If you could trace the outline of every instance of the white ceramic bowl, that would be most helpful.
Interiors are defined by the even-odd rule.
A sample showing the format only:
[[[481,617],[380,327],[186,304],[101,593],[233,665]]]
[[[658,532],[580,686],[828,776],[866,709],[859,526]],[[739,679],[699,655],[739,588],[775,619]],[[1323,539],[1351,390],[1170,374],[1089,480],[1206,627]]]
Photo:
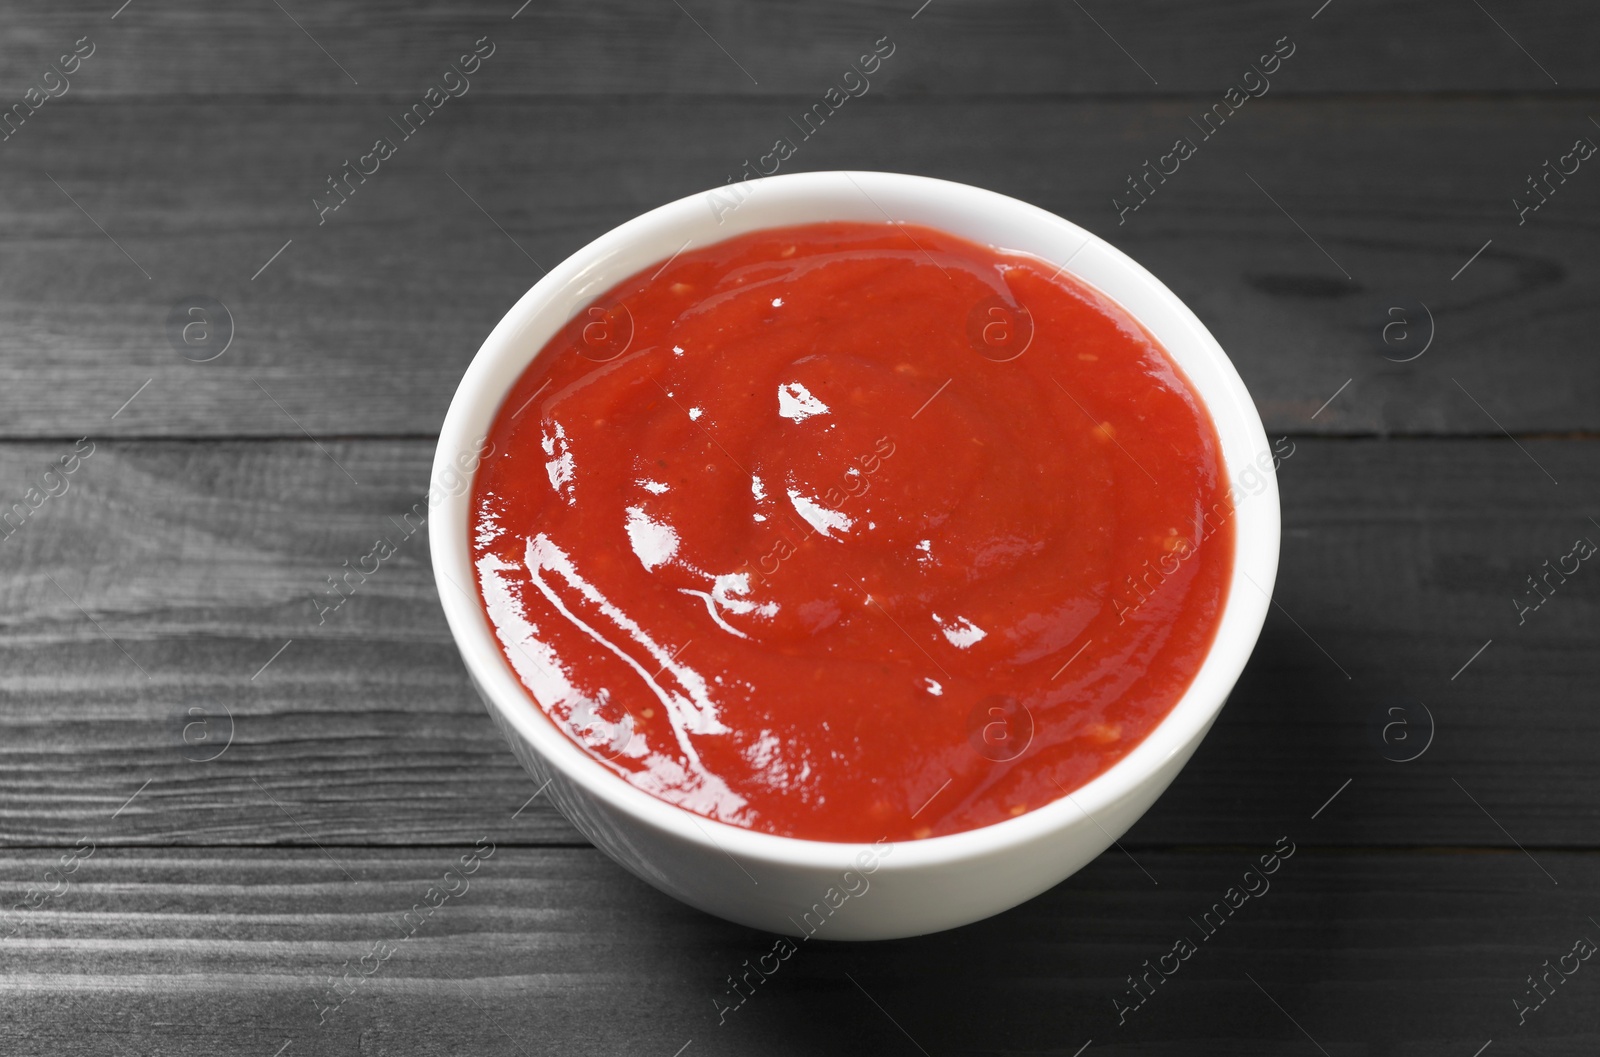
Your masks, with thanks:
[[[475,686],[519,759],[566,817],[597,846],[648,884],[711,914],[773,932],[833,939],[874,939],[917,935],[970,923],[1010,908],[1059,883],[1108,848],[1165,790],[1211,726],[1254,647],[1269,605],[1280,545],[1279,503],[1266,437],[1253,402],[1224,351],[1191,311],[1163,284],[1119,250],[1063,218],[997,193],[935,179],[879,172],[823,172],[779,176],[694,195],[647,212],[584,246],[531,288],[495,327],[468,368],[445,418],[435,459],[430,536],[437,585],[449,626]],[[1182,368],[1211,412],[1232,482],[1250,482],[1236,493],[1236,552],[1228,599],[1213,645],[1191,686],[1167,717],[1125,757],[1071,795],[1001,823],[965,832],[882,847],[785,838],[708,820],[653,797],[618,778],[572,742],[534,705],[502,653],[478,600],[468,546],[470,479],[479,446],[510,386],[565,321],[616,282],[678,252],[759,229],[821,221],[884,222],[887,218],[939,228],[974,241],[1066,264],[1068,272],[1118,301],[1154,335]]]

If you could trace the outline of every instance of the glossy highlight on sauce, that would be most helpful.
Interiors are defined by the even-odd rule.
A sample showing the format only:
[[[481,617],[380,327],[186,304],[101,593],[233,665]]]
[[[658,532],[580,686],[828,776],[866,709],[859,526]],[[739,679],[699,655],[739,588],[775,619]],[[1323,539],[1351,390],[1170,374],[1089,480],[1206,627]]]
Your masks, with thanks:
[[[1125,756],[1171,711],[1203,663],[1225,604],[1234,548],[1228,484],[1213,423],[1175,363],[1120,306],[1036,258],[999,252],[926,227],[842,222],[766,230],[683,252],[620,283],[573,318],[536,357],[501,403],[473,486],[470,530],[479,591],[498,642],[538,709],[599,763],[642,790],[705,817],[776,835],[835,841],[905,840],[954,833],[1006,820],[1065,796]]]

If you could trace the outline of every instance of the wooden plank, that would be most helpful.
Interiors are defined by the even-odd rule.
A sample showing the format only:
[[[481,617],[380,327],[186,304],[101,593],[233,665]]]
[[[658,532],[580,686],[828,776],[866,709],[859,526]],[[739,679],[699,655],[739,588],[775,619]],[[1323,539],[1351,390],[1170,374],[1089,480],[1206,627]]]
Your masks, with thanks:
[[[397,525],[426,489],[431,444],[408,441],[295,442],[101,442],[52,498],[0,546],[0,841],[12,845],[70,840],[125,806],[108,841],[142,844],[448,844],[485,816],[507,820],[535,793],[469,689],[436,603],[423,530],[406,539]],[[1584,442],[1413,441],[1384,443],[1300,439],[1281,471],[1285,516],[1284,556],[1275,609],[1249,668],[1208,740],[1173,788],[1128,837],[1139,846],[1236,843],[1304,821],[1336,791],[1343,809],[1323,824],[1322,841],[1350,845],[1595,846],[1600,790],[1592,753],[1600,725],[1585,691],[1600,673],[1593,643],[1600,584],[1584,566],[1520,623],[1512,598],[1533,599],[1525,580],[1570,552],[1576,537],[1600,538],[1582,503],[1600,490],[1600,445]],[[396,540],[400,551],[321,624],[314,600],[381,535]],[[0,476],[7,506],[61,454],[54,443],[0,445]],[[518,840],[562,843],[581,839],[538,799],[516,819]],[[1429,709],[1438,734],[1419,760],[1398,763],[1424,735]]]
[[[664,201],[718,184],[788,131],[796,102],[669,100],[472,103],[435,119],[321,224],[314,196],[343,161],[391,129],[381,107],[324,104],[107,104],[66,109],[17,144],[0,213],[0,437],[431,434],[462,371],[490,327],[545,268],[618,223]],[[1530,170],[1591,127],[1582,101],[1260,102],[1231,120],[1137,210],[1117,215],[1130,175],[1189,129],[1195,105],[1182,101],[1077,104],[1043,100],[883,102],[867,99],[836,115],[790,160],[802,168],[896,168],[990,186],[1074,218],[1140,259],[1190,303],[1232,353],[1273,432],[1492,434],[1600,429],[1600,360],[1579,354],[1600,322],[1592,290],[1600,278],[1589,218],[1600,185],[1581,169],[1521,226],[1511,200]],[[179,349],[168,331],[169,313],[198,293],[228,305],[235,330],[230,348],[210,363]]]
[[[1291,61],[1272,81],[1272,93],[1594,90],[1600,83],[1581,34],[1565,28],[1586,23],[1590,10],[1574,0],[1542,5],[1536,14],[1487,4],[1487,11],[1420,0],[1341,0],[1294,5],[1246,0],[1196,6],[1163,2],[1052,4],[1034,0],[963,3],[943,0],[864,4],[835,0],[762,4],[759,11],[731,0],[703,0],[682,4],[502,0],[446,5],[352,0],[326,4],[207,5],[200,0],[128,4],[113,20],[105,4],[6,4],[7,37],[0,53],[0,98],[19,98],[72,43],[87,35],[97,48],[73,78],[66,99],[154,95],[372,98],[419,95],[464,50],[486,34],[497,46],[469,93],[496,96],[823,93],[872,42],[888,36],[898,47],[872,91],[945,95],[1222,93],[1283,36],[1295,42]]]
[[[1589,913],[1600,891],[1600,863],[1594,855],[1551,851],[1540,858],[1563,882],[1557,890],[1516,851],[1478,856],[1317,851],[1315,827],[1302,822],[1286,835],[1267,830],[1240,848],[1195,854],[1143,852],[1136,865],[1114,850],[1047,894],[990,921],[930,937],[866,945],[802,941],[729,1013],[728,979],[774,950],[775,938],[714,920],[656,893],[589,849],[496,848],[467,879],[443,878],[469,846],[387,853],[362,849],[95,851],[42,907],[14,914],[18,934],[0,942],[1,1035],[7,1054],[242,1053],[463,1052],[489,1055],[650,1053],[1021,1052],[1138,1054],[1471,1054],[1492,1039],[1492,1052],[1591,1055],[1600,1036],[1594,960],[1568,959],[1574,970],[1520,1026],[1513,998],[1532,1005],[1527,978],[1600,934]],[[0,857],[6,899],[53,884],[57,855],[14,851]],[[1153,971],[1183,938],[1192,948],[1130,1013],[1129,975]],[[401,917],[436,885],[460,891],[413,927]],[[1244,875],[1281,835],[1295,850],[1270,876]],[[335,1005],[331,977],[349,997],[319,1025],[319,1008]]]
[[[311,443],[99,445],[66,481],[68,491],[43,505],[0,546],[7,573],[7,722],[4,809],[13,836],[52,831],[65,820],[107,817],[148,780],[153,784],[121,814],[119,833],[138,840],[219,843],[261,840],[263,823],[279,837],[361,843],[452,839],[467,804],[499,797],[508,819],[537,789],[512,757],[469,687],[435,599],[424,530],[403,534],[425,513],[429,444],[334,445],[327,456]],[[382,534],[399,549],[348,602],[319,620],[317,604]],[[6,451],[7,509],[60,455],[52,445]],[[581,840],[542,800],[519,817],[520,833],[528,840]]]

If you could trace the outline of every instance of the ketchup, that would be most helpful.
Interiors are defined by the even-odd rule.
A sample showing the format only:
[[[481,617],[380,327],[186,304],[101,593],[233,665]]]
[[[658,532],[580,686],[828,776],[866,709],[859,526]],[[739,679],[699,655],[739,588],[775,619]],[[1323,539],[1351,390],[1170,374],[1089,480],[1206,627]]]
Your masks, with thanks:
[[[926,227],[831,222],[764,231],[685,251],[622,282],[576,316],[548,343],[507,394],[488,436],[492,446],[472,485],[471,524],[477,581],[489,623],[537,709],[620,780],[701,816],[777,835],[832,841],[904,840],[953,833],[1002,821],[1067,795],[1131,751],[1176,704],[1206,657],[1226,599],[1234,546],[1228,486],[1215,429],[1189,383],[1155,340],[1117,304],[1036,258],[1004,253]]]

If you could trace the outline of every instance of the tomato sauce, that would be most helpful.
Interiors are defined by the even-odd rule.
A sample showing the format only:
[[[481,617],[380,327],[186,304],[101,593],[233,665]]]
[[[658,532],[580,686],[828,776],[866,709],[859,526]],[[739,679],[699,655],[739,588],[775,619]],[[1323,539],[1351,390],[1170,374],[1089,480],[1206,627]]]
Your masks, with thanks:
[[[622,282],[569,322],[522,374],[499,409],[473,489],[470,519],[479,589],[491,627],[537,708],[619,779],[694,813],[763,832],[821,841],[913,840],[993,824],[1060,798],[1102,772],[1139,743],[1179,700],[1206,656],[1226,599],[1234,547],[1228,484],[1213,423],[1174,362],[1120,306],[1036,258],[999,252],[926,227],[832,222],[764,231],[685,251]]]

